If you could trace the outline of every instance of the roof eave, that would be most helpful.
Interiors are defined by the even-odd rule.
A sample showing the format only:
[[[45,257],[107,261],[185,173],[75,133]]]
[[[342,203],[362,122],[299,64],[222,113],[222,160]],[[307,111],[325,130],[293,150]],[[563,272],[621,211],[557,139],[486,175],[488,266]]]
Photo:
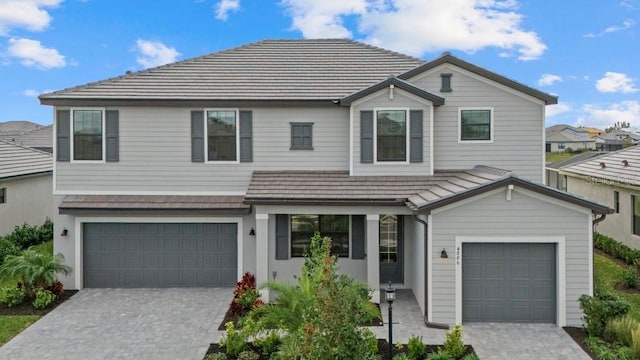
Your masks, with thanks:
[[[300,199],[284,198],[254,198],[246,197],[242,203],[252,205],[339,205],[362,206],[400,206],[405,205],[406,198],[398,199],[372,199],[368,200],[364,199],[315,198]]]
[[[350,106],[353,102],[371,94],[375,93],[388,87],[391,85],[432,102],[434,106],[439,106],[444,105],[446,99],[430,93],[413,85],[395,77],[391,77],[376,84],[340,99],[340,105],[345,106]]]
[[[339,103],[339,98],[333,99],[227,99],[175,99],[141,98],[136,99],[128,98],[89,98],[67,97],[56,97],[54,98],[40,98],[40,105],[61,106],[144,106],[167,107],[177,106],[198,107],[225,106],[241,106],[239,107],[263,106],[267,107],[272,106],[294,105],[295,106],[335,106]]]

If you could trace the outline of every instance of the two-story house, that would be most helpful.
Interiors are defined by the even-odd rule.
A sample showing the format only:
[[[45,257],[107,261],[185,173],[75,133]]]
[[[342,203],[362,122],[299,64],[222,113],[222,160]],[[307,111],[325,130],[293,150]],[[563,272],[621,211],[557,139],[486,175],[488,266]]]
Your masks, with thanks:
[[[341,271],[368,284],[376,302],[386,281],[413,291],[427,322],[450,324],[473,321],[549,322],[561,326],[582,324],[578,298],[593,291],[592,223],[611,209],[544,186],[544,108],[558,99],[447,54],[429,62],[350,40],[269,40],[40,96],[42,104],[55,106],[55,252],[61,252],[75,272],[65,279],[66,287],[155,287],[232,286],[245,270],[255,273],[259,284],[269,279],[292,280],[302,265],[304,249],[315,230],[332,238]]]

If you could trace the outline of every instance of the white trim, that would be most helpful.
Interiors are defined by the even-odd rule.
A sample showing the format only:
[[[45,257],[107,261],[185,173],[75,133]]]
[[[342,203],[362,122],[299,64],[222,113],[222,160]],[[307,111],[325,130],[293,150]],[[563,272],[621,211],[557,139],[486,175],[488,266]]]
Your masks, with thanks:
[[[428,266],[427,273],[428,278],[427,285],[427,299],[424,300],[427,302],[427,321],[433,321],[433,255],[432,257],[433,249],[432,250],[433,242],[433,217],[430,213],[427,217],[427,262]]]
[[[379,221],[380,217],[380,214],[367,214],[366,216],[366,220],[369,221]]]
[[[269,214],[267,213],[256,213],[255,215],[255,219],[258,220],[268,220],[269,218]]]
[[[594,291],[594,252],[593,229],[593,215],[591,214],[587,217],[588,229],[588,247],[589,245],[588,252],[588,272],[589,276],[588,283],[589,292],[588,295],[593,297]]]
[[[94,107],[79,107],[75,108],[70,108],[70,163],[85,164],[99,164],[106,163],[106,108]],[[101,111],[101,122],[102,156],[102,160],[75,160],[74,142],[75,132],[74,119],[74,115],[75,111]],[[54,133],[56,136],[58,135]]]
[[[434,106],[430,104],[429,109],[430,118],[429,121],[429,125],[430,137],[429,135],[430,140],[429,167],[429,176],[433,176],[434,174],[434,167],[435,169],[434,160],[434,120],[435,122],[434,115]]]
[[[386,107],[373,107],[373,155],[374,165],[406,165],[410,164],[410,109],[403,107],[394,108]],[[378,118],[377,113],[380,111],[405,111],[405,161],[378,161],[377,156],[377,124]]]
[[[77,289],[83,289],[83,267],[82,248],[83,244],[82,233],[82,224],[85,223],[237,223],[237,280],[242,277],[244,269],[243,256],[244,230],[242,217],[75,217],[75,269],[74,267],[76,285]]]
[[[55,190],[52,195],[171,195],[202,196],[214,196],[218,195],[223,196],[243,196],[247,193],[244,191],[116,191],[118,190],[111,191],[89,190]]]
[[[542,157],[541,161],[542,165],[542,184],[544,185],[548,185],[546,180],[546,137],[545,116],[546,108],[544,105],[542,108],[542,124],[541,128],[542,134],[542,148],[541,146],[542,153]]]
[[[429,100],[413,94],[399,88],[394,89],[396,100],[398,95],[406,97],[414,101],[421,103],[425,105],[433,105],[433,102]],[[351,107],[357,107],[362,105],[362,104],[375,99],[377,97],[381,96],[383,91],[388,90],[386,87],[382,89],[366,96],[351,103]],[[387,96],[383,101],[390,101]]]
[[[56,181],[57,173],[57,125],[58,121],[57,116],[57,112],[58,108],[53,106],[52,110],[53,114],[52,113],[53,120],[54,118],[53,125],[52,145],[53,151],[53,170],[52,189],[54,195],[57,187],[57,179]],[[55,210],[54,213],[55,215]]]
[[[240,129],[239,108],[204,108],[204,146],[205,164],[217,164],[221,165],[230,164],[240,164]],[[210,111],[221,111],[219,112],[228,111],[233,111],[235,114],[236,140],[236,160],[232,161],[225,161],[209,160],[208,155],[208,129],[207,125],[208,113]]]
[[[566,326],[566,241],[565,236],[519,236],[455,236],[455,318],[456,324],[462,324],[462,260],[463,258],[462,245],[466,243],[557,243],[556,260],[556,326],[561,327]]]
[[[457,123],[458,129],[458,133],[457,138],[459,144],[470,144],[489,143],[493,143],[495,139],[494,138],[494,118],[495,116],[494,111],[494,107],[458,107],[457,113],[458,125]],[[469,110],[490,110],[490,140],[461,140],[461,115],[462,111],[466,111]]]
[[[516,186],[514,190],[518,193],[549,203],[571,210],[582,213],[587,215],[591,215],[591,210],[585,207],[573,204],[563,200],[558,199],[532,191]]]
[[[352,176],[354,175],[354,141],[355,143],[354,134],[354,109],[353,105],[351,105],[349,111],[349,131],[350,135],[349,144],[349,175]]]
[[[472,197],[457,201],[439,208],[433,209],[430,214],[438,214],[458,207],[464,205],[471,203],[502,192],[506,190],[507,186],[505,186],[473,196]]]

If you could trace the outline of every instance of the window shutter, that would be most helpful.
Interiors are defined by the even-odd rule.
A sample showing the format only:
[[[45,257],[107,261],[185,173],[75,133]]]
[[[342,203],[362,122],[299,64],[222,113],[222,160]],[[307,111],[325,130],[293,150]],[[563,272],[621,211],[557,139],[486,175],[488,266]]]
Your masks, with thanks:
[[[452,92],[451,83],[452,74],[450,73],[442,73],[441,76],[441,87],[440,92]]]
[[[70,162],[70,110],[58,110],[56,114],[56,157],[57,161],[64,162]]]
[[[410,163],[419,163],[423,161],[423,110],[410,110]]]
[[[204,111],[191,111],[191,135],[192,157],[192,162],[205,162],[204,135]]]
[[[105,112],[106,120],[106,158],[106,162],[119,162],[119,112],[116,110],[108,110]]]
[[[253,160],[252,152],[253,148],[252,143],[252,111],[239,111],[240,125],[240,162],[252,162]]]
[[[361,111],[360,115],[361,125],[360,133],[361,151],[361,163],[373,163],[373,111]]]
[[[275,258],[278,260],[284,260],[288,259],[289,251],[289,228],[288,224],[289,220],[289,216],[285,214],[277,214],[276,217],[276,254]]]
[[[354,215],[351,217],[352,225],[352,259],[365,259],[366,255],[366,223],[364,215]]]

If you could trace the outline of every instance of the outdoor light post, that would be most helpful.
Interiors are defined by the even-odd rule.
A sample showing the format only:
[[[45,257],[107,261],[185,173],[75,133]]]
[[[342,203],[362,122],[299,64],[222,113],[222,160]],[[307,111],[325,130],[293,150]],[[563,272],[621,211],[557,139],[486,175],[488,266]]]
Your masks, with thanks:
[[[395,288],[391,287],[391,282],[390,280],[386,289],[385,296],[388,303],[388,314],[389,319],[388,323],[389,327],[389,359],[393,359],[393,332],[392,328],[393,324],[392,313],[392,304],[396,297]]]

